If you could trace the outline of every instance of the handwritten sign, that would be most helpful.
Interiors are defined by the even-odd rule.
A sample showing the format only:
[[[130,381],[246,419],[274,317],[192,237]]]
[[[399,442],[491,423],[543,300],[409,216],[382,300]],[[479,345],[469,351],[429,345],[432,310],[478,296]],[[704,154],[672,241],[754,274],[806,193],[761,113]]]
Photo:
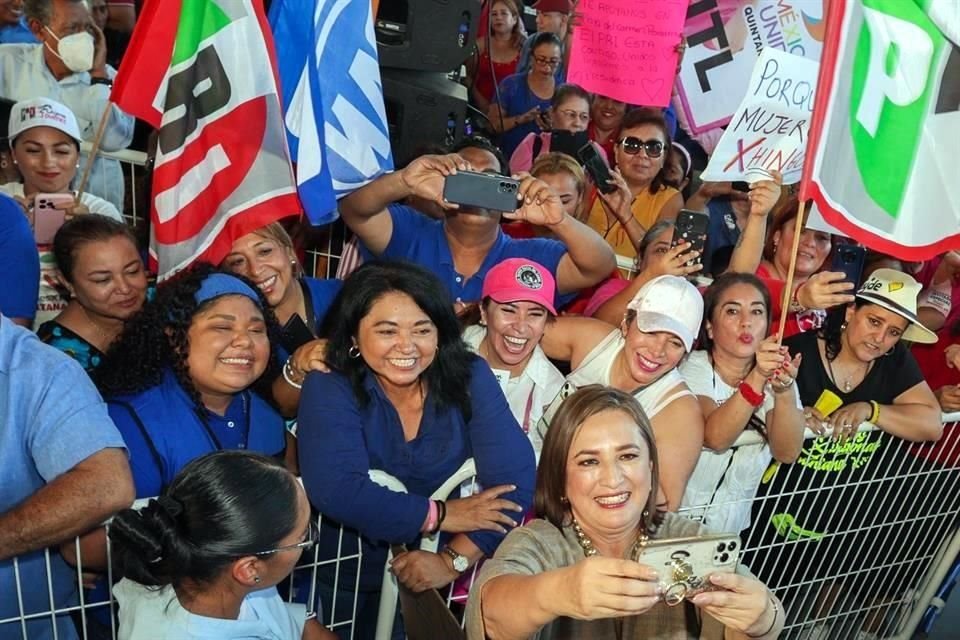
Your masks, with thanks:
[[[696,134],[726,125],[747,90],[746,81],[762,50],[770,48],[818,61],[822,53],[825,29],[825,0],[784,1],[780,0],[698,0],[690,5],[683,31],[688,45],[677,80],[677,92],[690,129]]]
[[[678,61],[676,46],[680,43],[682,27],[687,7],[687,0],[580,0],[578,7],[578,23],[574,31],[567,81],[580,85],[589,91],[628,103],[647,106],[666,106],[670,99]]]
[[[784,185],[800,182],[814,99],[819,63],[770,48],[763,50],[754,68],[745,97],[730,122],[701,177],[704,181],[754,181],[767,177],[772,169],[784,174]]]

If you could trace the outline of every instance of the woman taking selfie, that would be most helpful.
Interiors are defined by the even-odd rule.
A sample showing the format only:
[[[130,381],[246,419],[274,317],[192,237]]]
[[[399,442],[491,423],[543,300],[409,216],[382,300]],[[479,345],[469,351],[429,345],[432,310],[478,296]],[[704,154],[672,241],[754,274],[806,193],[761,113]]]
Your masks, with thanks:
[[[306,619],[305,606],[283,602],[274,586],[290,574],[304,550],[310,549],[316,542],[316,531],[306,496],[296,477],[270,458],[246,452],[222,451],[202,456],[183,468],[167,489],[140,510],[128,509],[114,516],[109,533],[116,573],[123,579],[112,588],[119,605],[119,639],[126,640],[153,638],[190,638],[304,640],[334,639],[336,635],[321,627],[315,619]]]
[[[658,483],[666,501],[665,510],[676,511],[703,445],[703,417],[698,401],[687,387],[677,368],[682,359],[689,353],[700,327],[703,301],[695,287],[684,279],[676,276],[665,275],[654,278],[641,288],[629,305],[618,327],[592,318],[562,317],[547,326],[541,345],[546,355],[552,359],[569,362],[571,369],[561,392],[554,400],[537,427],[542,439],[551,427],[551,419],[564,398],[581,386],[592,384],[607,385],[631,394],[637,398],[650,421],[660,450],[672,463],[661,468]]]
[[[329,340],[327,359],[331,373],[311,372],[304,383],[299,415],[299,457],[304,485],[314,507],[325,515],[320,547],[323,558],[338,556],[338,549],[351,553],[362,543],[362,563],[358,580],[350,568],[339,568],[339,583],[321,572],[319,585],[325,611],[358,621],[353,637],[367,638],[373,628],[389,543],[415,543],[423,535],[441,534],[439,553],[412,550],[394,557],[391,568],[399,581],[416,592],[449,584],[482,557],[491,555],[508,529],[516,525],[531,501],[535,465],[532,447],[511,413],[499,384],[484,361],[469,352],[462,340],[452,303],[439,279],[421,267],[402,262],[366,262],[348,278],[328,314],[322,335]],[[478,482],[485,490],[472,497],[434,500],[429,497],[470,457],[475,461]],[[403,482],[408,493],[398,493],[375,484],[367,474],[376,468]],[[357,579],[360,583],[355,616],[338,608],[352,606]],[[339,522],[347,528],[340,537]]]
[[[0,190],[12,196],[20,202],[34,223],[37,194],[73,196],[73,200],[65,198],[55,201],[53,207],[70,215],[85,213],[96,213],[121,221],[120,213],[112,203],[87,193],[83,193],[78,203],[70,189],[79,167],[81,135],[74,113],[63,104],[47,98],[36,98],[15,103],[10,113],[9,132],[10,146],[13,152],[13,161],[21,175],[23,181],[0,185]]]
[[[132,233],[126,225],[100,215],[92,214],[76,217],[66,222],[58,231],[54,239],[53,250],[61,282],[69,293],[70,301],[57,317],[41,325],[37,332],[41,340],[73,357],[89,372],[97,367],[110,346],[122,331],[127,321],[141,309],[146,299],[148,283],[146,273]]]
[[[703,529],[693,521],[657,510],[658,450],[649,424],[637,401],[629,394],[595,384],[579,390],[564,401],[546,438],[537,476],[535,507],[539,518],[509,533],[492,560],[487,560],[472,590],[467,612],[468,639],[477,640],[587,638],[776,638],[785,623],[782,607],[776,597],[761,583],[750,576],[727,573],[704,575],[713,589],[692,596],[680,606],[666,606],[656,571],[643,563],[646,545],[663,539],[701,535]]]
[[[538,458],[542,444],[536,427],[545,409],[556,396],[564,384],[564,378],[539,347],[547,324],[555,321],[557,316],[554,304],[556,289],[554,278],[546,268],[534,262],[520,258],[503,260],[489,271],[484,280],[477,321],[464,329],[463,340],[487,362],[501,386],[514,417],[528,436]]]
[[[804,417],[794,382],[801,362],[800,354],[791,359],[786,346],[779,346],[774,336],[768,337],[770,300],[766,286],[754,275],[728,273],[717,278],[704,292],[704,323],[700,337],[701,350],[694,351],[680,366],[680,371],[691,390],[697,396],[705,418],[703,451],[687,485],[682,506],[694,509],[683,514],[697,519],[714,532],[739,532],[749,527],[751,503],[763,474],[772,458],[785,463],[793,462],[800,453],[804,436]],[[763,438],[763,442],[731,448],[745,430],[753,430]]]

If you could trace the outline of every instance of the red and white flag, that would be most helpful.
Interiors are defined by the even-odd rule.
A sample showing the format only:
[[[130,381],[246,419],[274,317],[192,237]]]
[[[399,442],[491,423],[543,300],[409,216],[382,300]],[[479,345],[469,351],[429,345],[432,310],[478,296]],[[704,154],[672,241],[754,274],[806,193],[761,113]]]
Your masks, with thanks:
[[[813,198],[827,223],[869,247],[905,260],[920,261],[960,247],[960,164],[956,156],[960,134],[960,4],[955,0],[832,0],[801,189],[801,198]]]
[[[112,100],[121,108],[159,129],[151,198],[151,256],[161,280],[199,260],[220,263],[235,239],[278,219],[301,212],[287,148],[277,81],[273,42],[261,0],[147,0],[114,83]]]

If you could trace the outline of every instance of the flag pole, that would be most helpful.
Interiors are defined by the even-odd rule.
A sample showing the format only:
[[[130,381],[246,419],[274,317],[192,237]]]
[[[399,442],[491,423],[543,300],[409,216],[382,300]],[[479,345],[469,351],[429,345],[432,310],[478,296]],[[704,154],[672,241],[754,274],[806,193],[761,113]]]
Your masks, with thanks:
[[[801,236],[803,231],[806,200],[799,198],[798,211],[794,231],[793,241],[790,260],[784,292],[785,292],[785,299],[782,306],[777,337],[777,344],[781,345],[790,308],[790,301],[793,297],[792,290],[799,245]]]
[[[94,161],[99,151],[103,135],[113,107],[113,103],[109,100],[101,117],[96,134],[92,143],[92,147],[87,159],[86,165],[78,187],[76,201],[79,202],[85,191]]]

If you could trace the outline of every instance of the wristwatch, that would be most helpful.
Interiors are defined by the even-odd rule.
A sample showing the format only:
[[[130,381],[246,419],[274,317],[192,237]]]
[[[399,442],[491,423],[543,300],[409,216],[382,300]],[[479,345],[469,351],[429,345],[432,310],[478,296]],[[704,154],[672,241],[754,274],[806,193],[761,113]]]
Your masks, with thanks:
[[[449,546],[444,546],[441,551],[451,558],[453,568],[456,572],[461,574],[469,568],[469,559]]]

